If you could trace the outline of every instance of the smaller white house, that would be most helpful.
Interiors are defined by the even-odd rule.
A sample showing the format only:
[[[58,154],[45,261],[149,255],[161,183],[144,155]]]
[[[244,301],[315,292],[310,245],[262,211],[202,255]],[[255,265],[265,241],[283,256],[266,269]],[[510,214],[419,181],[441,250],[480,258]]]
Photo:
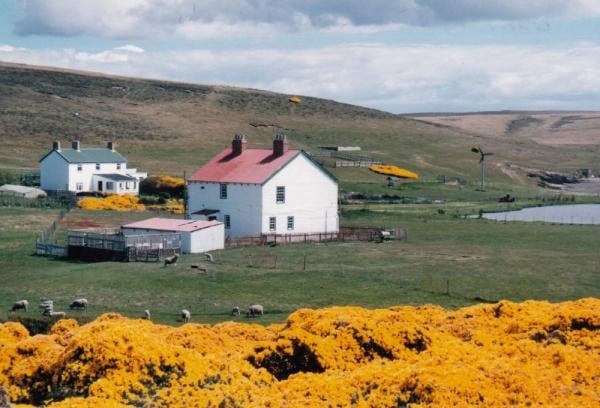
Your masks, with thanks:
[[[214,221],[192,220],[163,218],[156,217],[121,226],[122,231],[125,236],[132,235],[139,235],[158,234],[166,232],[177,233],[181,234],[181,249],[183,253],[199,253],[219,249],[223,249],[225,240],[224,225],[222,222]]]
[[[139,191],[139,183],[148,173],[139,172],[134,168],[127,168],[127,160],[116,151],[114,142],[108,142],[106,148],[82,148],[80,141],[73,141],[70,148],[61,148],[60,142],[55,141],[51,150],[40,159],[40,184],[42,189],[49,191],[92,192],[97,191],[112,194],[130,194],[137,195]]]
[[[28,198],[34,198],[43,197],[47,196],[46,192],[38,188],[25,186],[8,184],[3,184],[5,185],[0,186],[0,195],[8,195],[21,197]]]

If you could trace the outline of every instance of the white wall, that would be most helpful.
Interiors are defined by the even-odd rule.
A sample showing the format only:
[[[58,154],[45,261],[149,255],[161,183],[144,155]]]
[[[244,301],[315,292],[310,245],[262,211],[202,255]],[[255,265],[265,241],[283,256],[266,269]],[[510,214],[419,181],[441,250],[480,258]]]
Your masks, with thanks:
[[[230,215],[231,223],[231,229],[225,229],[225,235],[233,237],[238,236],[258,236],[261,232],[261,186],[254,184],[247,184],[227,183],[228,187],[227,199],[220,199],[220,183],[190,182],[188,186],[188,210],[190,214],[201,209],[216,209],[221,211],[215,214],[218,221],[224,222],[224,215]]]
[[[40,162],[40,187],[44,190],[68,190],[68,177],[69,179],[68,165],[67,161],[62,158],[58,153],[52,152]]]
[[[262,233],[273,233],[269,228],[269,217],[276,217],[276,234],[335,232],[339,231],[338,210],[338,190],[337,183],[323,172],[317,165],[301,154],[296,157],[277,173],[263,186],[262,193],[263,210],[261,223]],[[276,203],[276,186],[285,186],[285,203],[281,204]],[[294,230],[287,230],[287,216],[294,216]]]
[[[182,247],[185,247],[184,252],[193,253],[199,253],[224,248],[225,235],[224,224],[219,224],[214,226],[195,231],[189,234],[184,232],[182,235]]]

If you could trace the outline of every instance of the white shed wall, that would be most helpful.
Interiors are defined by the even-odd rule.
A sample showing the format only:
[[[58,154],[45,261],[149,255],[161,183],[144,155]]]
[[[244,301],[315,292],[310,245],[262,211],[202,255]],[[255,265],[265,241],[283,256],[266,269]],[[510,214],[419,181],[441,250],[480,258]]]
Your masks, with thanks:
[[[221,211],[215,214],[218,221],[225,222],[224,216],[229,214],[231,222],[231,229],[225,229],[225,235],[233,237],[242,236],[257,236],[261,234],[261,186],[254,184],[247,184],[227,183],[228,186],[227,199],[220,199],[220,183],[194,182],[190,182],[188,186],[188,193],[189,197],[188,204],[190,214],[203,209],[216,209]]]
[[[322,171],[318,166],[303,155],[298,155],[263,185],[262,191],[262,206],[261,229],[262,233],[273,233],[269,228],[269,217],[276,217],[276,229],[275,233],[280,234],[335,232],[339,231],[338,210],[338,187],[336,182]],[[276,201],[276,186],[285,186],[285,203],[279,205]],[[287,230],[287,216],[294,216],[294,230]]]
[[[225,235],[224,224],[220,224],[189,233],[182,234],[182,246],[184,246],[184,252],[189,253],[200,253],[224,248]]]

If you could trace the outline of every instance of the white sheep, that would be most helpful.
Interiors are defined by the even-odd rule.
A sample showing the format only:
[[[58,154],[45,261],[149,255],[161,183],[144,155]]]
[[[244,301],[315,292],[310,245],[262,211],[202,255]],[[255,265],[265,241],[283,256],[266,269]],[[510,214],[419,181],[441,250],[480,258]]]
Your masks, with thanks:
[[[143,314],[142,319],[150,320],[151,318],[151,314],[149,310],[147,309],[145,309]]]
[[[11,309],[11,311],[21,310],[22,309],[26,312],[27,312],[29,307],[29,303],[28,301],[23,299],[15,302],[14,303]]]
[[[82,309],[86,310],[88,305],[88,300],[85,298],[77,298],[79,299],[75,299],[69,306],[69,309]]]
[[[181,318],[184,323],[188,323],[189,322],[191,318],[191,314],[189,310],[185,309],[182,309],[181,312]]]
[[[246,316],[249,317],[256,317],[261,316],[264,314],[264,310],[263,306],[258,304],[254,304],[249,307]]]
[[[231,316],[239,316],[240,314],[240,308],[238,306],[234,306],[232,309],[231,314]]]

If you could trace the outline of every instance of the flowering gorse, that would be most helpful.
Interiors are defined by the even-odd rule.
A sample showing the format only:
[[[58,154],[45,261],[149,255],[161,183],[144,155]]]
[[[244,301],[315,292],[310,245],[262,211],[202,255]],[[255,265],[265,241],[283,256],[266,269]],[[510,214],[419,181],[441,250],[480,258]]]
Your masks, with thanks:
[[[58,321],[48,335],[30,336],[19,323],[0,324],[0,385],[6,387],[12,402],[57,407],[112,406],[232,406],[257,407],[352,406],[361,407],[434,406],[526,406],[530,405],[586,407],[599,406],[600,399],[600,300],[589,298],[560,304],[532,301],[517,304],[505,301],[491,305],[478,305],[450,311],[435,306],[403,307],[375,310],[352,307],[339,307],[317,310],[302,309],[291,315],[286,323],[265,327],[254,324],[228,322],[215,325],[187,324],[177,328],[154,324],[146,320],[126,318],[116,314],[106,314],[81,327],[73,320]]]

